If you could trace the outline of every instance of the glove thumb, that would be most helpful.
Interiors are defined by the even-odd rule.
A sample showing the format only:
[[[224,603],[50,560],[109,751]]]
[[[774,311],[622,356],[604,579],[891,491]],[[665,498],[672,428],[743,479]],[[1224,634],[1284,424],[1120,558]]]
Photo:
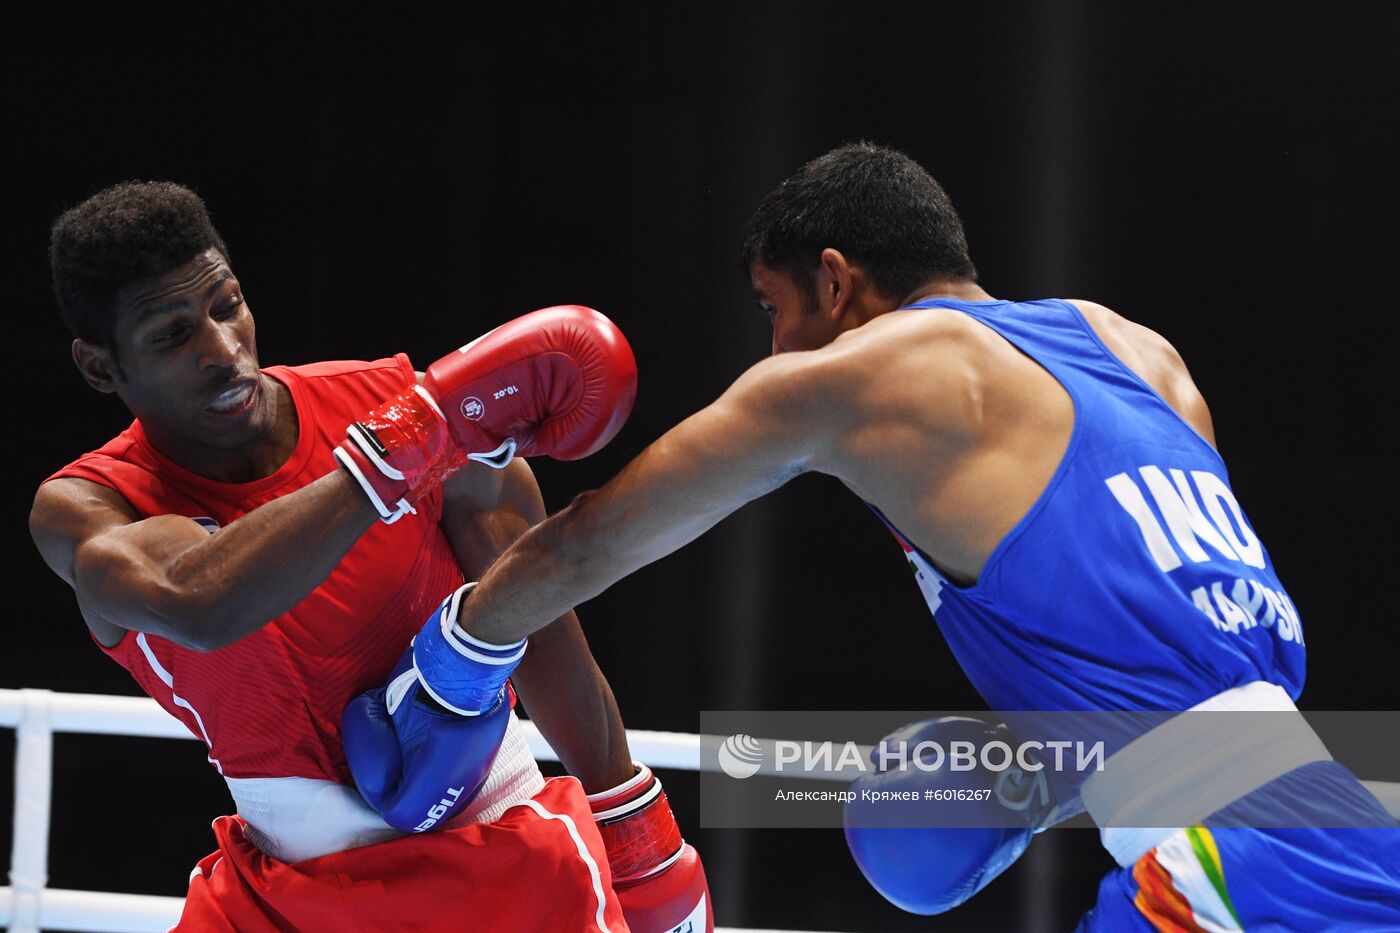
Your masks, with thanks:
[[[378,688],[360,693],[349,702],[342,716],[342,737],[345,755],[357,788],[368,804],[378,811],[397,788],[402,775],[402,758],[400,744],[385,702],[386,688]]]

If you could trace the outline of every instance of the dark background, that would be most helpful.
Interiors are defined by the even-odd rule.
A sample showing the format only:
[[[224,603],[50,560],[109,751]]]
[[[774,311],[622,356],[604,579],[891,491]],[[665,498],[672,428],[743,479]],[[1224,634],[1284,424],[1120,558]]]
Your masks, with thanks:
[[[1395,457],[1391,342],[1396,244],[1400,4],[1105,3],[648,3],[500,8],[459,5],[70,5],[4,31],[8,448],[13,484],[4,524],[9,626],[0,649],[0,685],[133,694],[134,683],[89,643],[69,590],[42,566],[24,530],[31,491],[46,474],[125,427],[124,410],[79,381],[47,287],[46,229],[57,212],[107,184],[131,177],[180,179],[206,197],[257,318],[263,364],[408,353],[421,365],[502,320],[542,305],[576,301],[606,310],[631,338],[642,375],[636,413],[613,445],[585,463],[535,465],[551,509],[603,481],[664,429],[707,402],[768,349],[768,335],[734,259],[740,227],[761,196],[803,161],[854,137],[902,147],[941,179],[963,215],[984,286],[1000,298],[1094,298],[1163,333],[1182,353],[1207,398],[1237,492],[1305,619],[1310,659],[1306,709],[1396,707],[1392,557]],[[853,497],[826,477],[805,477],[737,513],[700,541],[622,582],[580,612],[630,727],[694,731],[700,709],[937,709],[981,706],[944,647],[894,545]],[[706,859],[720,923],[853,930],[1070,929],[1110,863],[1090,831],[1051,832],[972,904],[932,921],[902,914],[865,887],[838,834],[699,830],[693,774],[664,774],[684,825]],[[208,820],[229,807],[220,781],[193,742],[59,736],[51,885],[181,895],[191,864],[213,847]],[[11,750],[0,754],[0,841],[7,839]]]

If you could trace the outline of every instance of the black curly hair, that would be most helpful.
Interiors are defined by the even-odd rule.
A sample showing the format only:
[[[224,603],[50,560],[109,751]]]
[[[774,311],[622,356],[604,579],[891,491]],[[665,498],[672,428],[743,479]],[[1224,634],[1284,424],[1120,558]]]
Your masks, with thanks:
[[[765,197],[745,228],[739,258],[746,276],[754,259],[773,269],[789,273],[810,298],[822,249],[829,247],[842,251],[850,261],[860,263],[880,292],[897,299],[936,279],[977,280],[977,271],[970,258],[962,223],[943,188],[923,167],[900,151],[861,141],[840,146],[806,164]]]
[[[122,288],[180,267],[212,247],[228,259],[229,251],[212,223],[204,201],[190,188],[168,181],[126,181],[102,190],[60,215],[52,226],[49,251],[54,291],[62,319],[74,336],[113,350],[116,297]]]

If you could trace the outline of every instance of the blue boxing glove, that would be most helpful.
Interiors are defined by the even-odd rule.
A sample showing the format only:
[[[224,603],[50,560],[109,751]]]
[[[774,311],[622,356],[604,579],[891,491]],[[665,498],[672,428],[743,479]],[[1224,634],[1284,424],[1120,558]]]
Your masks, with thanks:
[[[1014,760],[1006,771],[954,770],[952,761],[955,743],[971,743],[961,747],[980,749],[991,741],[1016,746],[1004,726],[994,727],[977,719],[945,717],[903,727],[885,738],[871,755],[876,769],[853,782],[855,796],[844,808],[845,835],[852,855],[867,880],[889,901],[908,912],[925,915],[940,914],[968,900],[1022,855],[1037,830],[1051,817],[1055,809],[1044,772],[1023,770]],[[905,755],[912,764],[917,752],[924,767],[898,767]],[[928,770],[932,758],[942,765]]]
[[[417,645],[447,625],[453,625],[464,587],[445,600],[392,672],[388,685],[361,693],[349,702],[342,716],[342,737],[347,760],[358,791],[388,824],[404,832],[422,832],[443,824],[459,813],[479,793],[491,769],[509,721],[510,705],[504,682],[515,665],[491,665],[492,674],[505,667],[489,703],[474,702],[471,714],[463,714],[440,703],[416,662]],[[457,680],[448,679],[437,685],[443,694],[464,702]]]

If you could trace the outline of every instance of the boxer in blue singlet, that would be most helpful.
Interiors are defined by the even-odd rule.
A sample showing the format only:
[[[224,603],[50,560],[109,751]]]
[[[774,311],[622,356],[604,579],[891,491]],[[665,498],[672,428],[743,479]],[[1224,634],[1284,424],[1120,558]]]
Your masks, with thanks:
[[[1192,781],[1216,774],[1231,791],[1187,826],[1136,830],[1119,818],[1141,784],[1180,797],[1186,767],[1144,768],[1128,749],[1116,748],[1105,779],[1083,784],[1082,801],[1121,868],[1106,878],[1082,930],[1400,929],[1400,828],[1350,772],[1332,760],[1293,706],[1304,684],[1304,625],[1236,498],[1216,447],[1208,408],[1175,350],[1160,336],[1088,301],[997,302],[978,285],[959,220],[942,189],[918,164],[891,150],[855,143],[810,162],[767,197],[749,224],[742,258],[773,329],[773,356],[744,373],[720,399],[667,433],[607,484],[529,532],[492,567],[461,609],[467,632],[497,644],[517,640],[630,572],[694,539],[730,512],[806,470],[833,474],[871,505],[899,538],[940,629],[969,678],[992,709],[1098,711],[1274,710],[1282,732],[1211,736],[1181,750],[1192,755]],[[921,835],[847,830],[854,855],[871,881],[896,904],[921,912],[940,912],[974,894],[1025,848],[1036,825],[1019,832],[945,830]],[[1302,825],[1249,822],[1258,809],[1320,795],[1329,800],[1330,814]],[[912,726],[923,737],[967,726]]]

